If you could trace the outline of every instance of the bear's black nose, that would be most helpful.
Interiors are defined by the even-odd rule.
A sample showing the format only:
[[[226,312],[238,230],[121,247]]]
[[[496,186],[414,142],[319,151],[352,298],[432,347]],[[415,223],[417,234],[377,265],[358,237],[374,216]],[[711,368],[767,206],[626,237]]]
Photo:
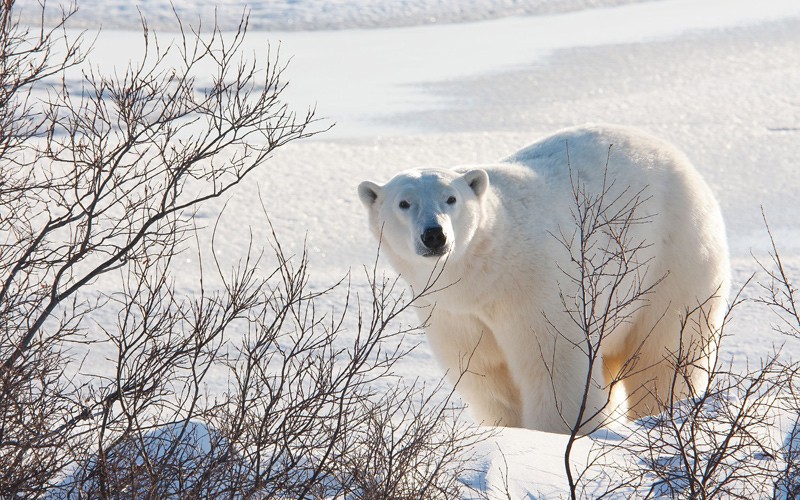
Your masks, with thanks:
[[[432,226],[434,227],[429,227],[424,230],[421,236],[421,240],[426,247],[432,250],[439,250],[446,244],[446,237],[441,226]]]

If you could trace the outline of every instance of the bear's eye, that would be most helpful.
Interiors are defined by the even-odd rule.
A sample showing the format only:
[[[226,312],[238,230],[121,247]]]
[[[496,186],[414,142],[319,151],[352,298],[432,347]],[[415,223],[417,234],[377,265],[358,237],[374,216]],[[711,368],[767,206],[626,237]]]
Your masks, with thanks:
[[[452,196],[450,196],[446,201],[447,204],[451,205],[456,203],[456,197]]]
[[[406,209],[410,208],[410,203],[405,200],[403,200],[399,202],[399,207],[402,209]]]

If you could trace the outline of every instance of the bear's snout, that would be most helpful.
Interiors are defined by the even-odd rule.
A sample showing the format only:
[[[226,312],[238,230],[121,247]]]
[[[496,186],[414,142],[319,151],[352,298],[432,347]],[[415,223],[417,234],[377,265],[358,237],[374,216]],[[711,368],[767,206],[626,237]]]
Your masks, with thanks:
[[[429,249],[435,252],[441,251],[445,246],[447,239],[441,226],[431,226],[424,230],[421,236],[422,243]]]

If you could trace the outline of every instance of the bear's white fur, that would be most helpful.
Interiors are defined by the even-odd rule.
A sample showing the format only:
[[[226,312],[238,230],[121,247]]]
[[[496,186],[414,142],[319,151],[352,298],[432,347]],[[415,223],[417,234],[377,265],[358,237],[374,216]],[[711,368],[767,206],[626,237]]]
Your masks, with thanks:
[[[569,433],[581,414],[582,433],[618,414],[637,417],[658,412],[669,399],[700,393],[707,388],[709,367],[715,363],[719,333],[725,313],[730,274],[723,218],[711,190],[683,154],[669,144],[634,129],[611,126],[590,126],[564,130],[530,145],[496,164],[454,168],[423,168],[401,172],[383,186],[367,180],[358,187],[359,195],[369,212],[369,224],[393,266],[409,282],[422,307],[420,311],[431,348],[477,417],[485,423]],[[619,324],[590,326],[595,343],[598,327],[606,327],[599,358],[590,363],[586,338],[577,309],[594,304],[596,311],[582,318],[602,318],[603,307],[612,307],[639,293],[641,298],[621,310]],[[598,219],[596,232],[583,238],[591,244],[580,259],[580,231],[576,216],[592,213],[591,202],[607,211]],[[581,299],[592,289],[579,283],[596,283],[596,300]],[[629,266],[621,281],[609,273],[621,265]],[[676,358],[692,360],[675,376]],[[612,218],[628,217],[628,224],[602,224]],[[578,263],[589,261],[582,279]],[[606,265],[600,274],[596,267],[606,256]],[[592,282],[592,269],[602,277]]]

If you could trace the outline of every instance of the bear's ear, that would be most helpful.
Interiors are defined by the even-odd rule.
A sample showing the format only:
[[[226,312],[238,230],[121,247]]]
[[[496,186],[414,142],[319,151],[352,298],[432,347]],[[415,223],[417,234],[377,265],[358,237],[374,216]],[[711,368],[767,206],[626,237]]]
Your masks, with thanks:
[[[358,193],[361,201],[367,208],[371,208],[377,199],[382,189],[380,185],[370,181],[364,181],[358,185]]]
[[[467,183],[474,192],[479,199],[489,186],[489,178],[487,172],[481,169],[477,169],[467,172],[463,177]]]

